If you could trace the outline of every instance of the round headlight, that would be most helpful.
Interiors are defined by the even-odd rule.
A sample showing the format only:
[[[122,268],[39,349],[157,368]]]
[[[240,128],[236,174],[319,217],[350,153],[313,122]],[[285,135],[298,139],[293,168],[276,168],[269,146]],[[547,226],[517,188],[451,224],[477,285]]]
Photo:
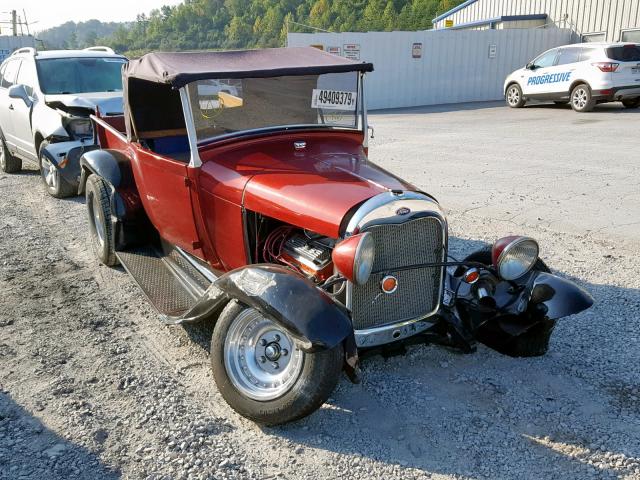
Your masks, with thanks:
[[[372,271],[375,254],[375,248],[373,238],[370,234],[365,232],[365,233],[354,235],[342,241],[336,245],[332,253],[332,257],[335,267],[344,277],[353,282],[360,285],[367,282]]]
[[[512,237],[506,237],[497,241],[493,247],[493,261],[500,277],[506,280],[515,280],[526,274],[534,265],[538,257],[539,251],[539,247],[537,243],[533,238],[516,236]]]

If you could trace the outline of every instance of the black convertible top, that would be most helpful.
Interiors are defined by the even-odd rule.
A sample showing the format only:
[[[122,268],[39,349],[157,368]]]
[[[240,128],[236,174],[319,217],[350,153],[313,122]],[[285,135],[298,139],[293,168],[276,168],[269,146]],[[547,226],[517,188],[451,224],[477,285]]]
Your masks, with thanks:
[[[212,52],[160,52],[147,54],[136,60],[132,60],[124,67],[123,74],[125,83],[132,78],[158,83],[168,84],[175,88],[180,88],[189,83],[200,79],[241,78],[257,78],[299,75],[315,75],[356,71],[367,72],[373,71],[373,64],[358,62],[322,51],[312,47],[293,47],[255,50]]]

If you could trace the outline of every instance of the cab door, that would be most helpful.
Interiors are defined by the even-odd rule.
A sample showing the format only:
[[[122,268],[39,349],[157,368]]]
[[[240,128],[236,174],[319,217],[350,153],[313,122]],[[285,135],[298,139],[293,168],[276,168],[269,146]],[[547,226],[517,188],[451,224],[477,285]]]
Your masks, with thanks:
[[[559,49],[553,49],[544,53],[528,64],[523,75],[522,89],[525,96],[532,97],[541,96],[548,92],[549,86],[547,83],[547,76],[552,72]]]
[[[135,143],[129,154],[133,155],[134,174],[136,182],[146,213],[162,238],[190,253],[201,257],[201,246],[194,218],[191,197],[191,182],[189,175],[188,161],[179,160],[166,155],[156,153]]]

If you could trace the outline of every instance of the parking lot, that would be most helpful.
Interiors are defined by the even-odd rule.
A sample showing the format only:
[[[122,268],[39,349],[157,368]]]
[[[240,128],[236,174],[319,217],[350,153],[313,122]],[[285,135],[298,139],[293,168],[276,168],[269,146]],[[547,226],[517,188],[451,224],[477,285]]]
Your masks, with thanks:
[[[207,354],[210,331],[205,327],[163,327],[125,271],[99,266],[89,250],[84,199],[56,200],[46,195],[35,170],[13,175],[0,174],[0,441],[0,478],[246,478],[325,479],[336,478],[469,479],[608,478],[640,479],[640,261],[640,180],[639,153],[640,111],[624,110],[617,104],[600,106],[591,114],[575,114],[569,106],[534,105],[517,111],[492,103],[375,112],[369,116],[376,133],[370,149],[372,160],[437,197],[448,214],[452,255],[460,256],[504,234],[519,233],[538,238],[543,259],[559,274],[573,278],[595,296],[594,308],[559,323],[546,357],[513,360],[481,346],[475,354],[464,355],[436,346],[415,347],[405,356],[366,359],[360,386],[343,379],[329,402],[310,418],[281,428],[261,428],[235,414],[223,401],[212,381]]]

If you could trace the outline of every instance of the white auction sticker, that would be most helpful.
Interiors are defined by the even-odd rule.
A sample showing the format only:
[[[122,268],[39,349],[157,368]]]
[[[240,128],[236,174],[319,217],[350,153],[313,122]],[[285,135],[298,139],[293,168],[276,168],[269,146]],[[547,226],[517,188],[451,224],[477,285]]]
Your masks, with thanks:
[[[333,109],[338,110],[354,111],[356,107],[357,92],[314,89],[313,91],[311,108]]]

